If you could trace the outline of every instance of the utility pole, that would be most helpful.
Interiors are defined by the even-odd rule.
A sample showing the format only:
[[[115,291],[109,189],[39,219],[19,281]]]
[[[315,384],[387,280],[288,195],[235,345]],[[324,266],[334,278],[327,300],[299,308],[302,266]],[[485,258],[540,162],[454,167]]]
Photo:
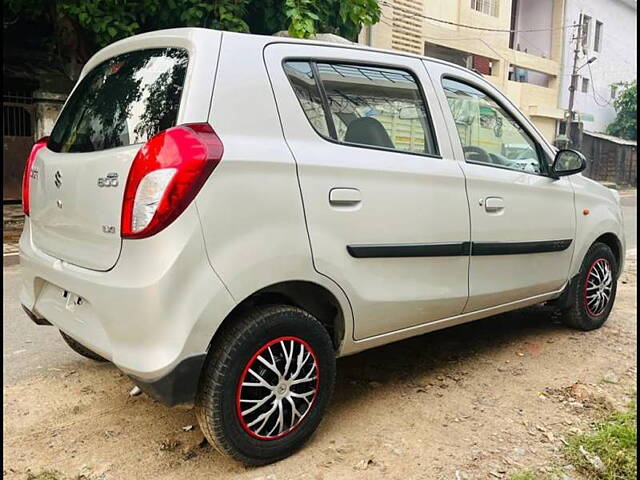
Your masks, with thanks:
[[[568,119],[565,133],[570,142],[572,143],[571,133],[572,125],[574,118],[574,97],[578,82],[577,65],[580,50],[582,42],[582,34],[583,16],[581,12],[579,19],[577,34],[575,38],[575,45],[572,69],[571,81],[569,89],[570,93],[569,97],[568,114]]]

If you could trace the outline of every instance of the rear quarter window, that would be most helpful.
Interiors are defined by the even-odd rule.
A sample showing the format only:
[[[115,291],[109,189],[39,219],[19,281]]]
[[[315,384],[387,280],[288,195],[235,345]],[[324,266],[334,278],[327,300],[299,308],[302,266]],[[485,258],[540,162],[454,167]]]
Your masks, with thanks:
[[[180,105],[188,61],[187,50],[176,48],[161,48],[140,50],[119,55],[103,62],[90,71],[80,82],[65,106],[50,136],[48,148],[56,152],[89,152],[142,143],[159,132],[175,125]]]

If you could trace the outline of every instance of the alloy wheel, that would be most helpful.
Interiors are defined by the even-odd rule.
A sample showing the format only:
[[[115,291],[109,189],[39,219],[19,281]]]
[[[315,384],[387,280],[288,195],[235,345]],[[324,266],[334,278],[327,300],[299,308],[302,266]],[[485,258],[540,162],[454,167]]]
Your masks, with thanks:
[[[592,317],[597,317],[604,312],[611,299],[613,283],[613,276],[611,267],[609,261],[604,258],[598,258],[592,264],[586,276],[584,291],[584,301],[587,314]]]
[[[280,337],[262,346],[248,361],[238,382],[236,393],[236,412],[242,428],[251,436],[263,440],[274,440],[286,436],[298,427],[312,407],[317,397],[320,373],[316,354],[308,343],[297,337]]]

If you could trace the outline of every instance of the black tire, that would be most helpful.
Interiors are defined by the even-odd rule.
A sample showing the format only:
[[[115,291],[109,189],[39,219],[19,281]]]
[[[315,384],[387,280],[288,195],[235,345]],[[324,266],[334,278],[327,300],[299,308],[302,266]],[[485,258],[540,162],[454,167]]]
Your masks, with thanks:
[[[60,334],[70,348],[77,353],[82,356],[98,362],[107,362],[108,360],[104,358],[92,351],[88,349],[60,330]]]
[[[607,319],[614,304],[617,288],[617,277],[618,265],[615,257],[610,247],[602,243],[596,242],[590,248],[584,258],[578,275],[571,292],[571,305],[563,311],[561,317],[564,324],[572,328],[585,331],[593,330],[601,327]],[[610,266],[611,278],[610,296],[605,305],[592,311],[588,304],[587,291],[587,281],[591,271],[595,268],[596,264]]]
[[[282,459],[292,454],[305,443],[318,427],[333,391],[335,379],[335,354],[331,339],[325,328],[310,314],[298,308],[286,305],[260,306],[239,318],[226,328],[212,344],[200,378],[195,403],[196,416],[203,432],[210,443],[220,452],[249,465],[265,465]],[[302,366],[292,347],[290,354],[291,370],[281,351],[289,344],[296,347],[300,346],[300,352],[309,352],[305,366],[310,372],[303,375],[315,374],[312,380],[305,380],[303,384],[314,392],[310,404],[295,423],[289,422],[292,427],[274,438],[260,438],[250,429],[250,419],[246,420],[239,407],[246,392],[264,387],[245,387],[243,381],[256,378],[248,374],[249,367],[274,383],[278,381],[273,371],[268,371],[256,358],[260,352],[276,353],[273,364],[284,370],[284,379],[294,380],[293,361]],[[286,400],[300,402],[300,399],[282,398],[283,418],[297,418],[288,416]],[[272,401],[259,408],[254,415],[262,415],[261,409],[267,409],[276,403],[274,396]],[[286,392],[294,392],[299,386],[286,386]],[[261,434],[267,434],[268,425]],[[266,396],[275,395],[275,390]],[[288,365],[282,368],[282,361]]]

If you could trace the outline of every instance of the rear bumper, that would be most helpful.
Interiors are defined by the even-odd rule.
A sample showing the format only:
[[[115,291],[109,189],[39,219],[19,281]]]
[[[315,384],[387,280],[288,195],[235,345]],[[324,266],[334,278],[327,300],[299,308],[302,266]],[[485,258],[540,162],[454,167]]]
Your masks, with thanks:
[[[105,273],[78,267],[48,256],[32,244],[28,217],[20,242],[20,258],[22,279],[21,302],[34,319],[45,319],[86,347],[109,360],[148,391],[157,391],[159,400],[168,399],[171,404],[180,403],[170,398],[192,397],[192,393],[178,395],[178,391],[194,389],[183,377],[198,378],[200,372],[191,372],[191,368],[203,363],[185,359],[205,356],[211,339],[221,322],[236,303],[208,263],[196,210],[190,206],[170,227],[149,239],[124,241],[120,258],[115,267]],[[184,365],[190,366],[188,373]]]
[[[52,324],[47,320],[43,318],[39,317],[26,307],[23,305],[21,305],[24,311],[27,315],[35,324],[43,326],[51,326]]]
[[[186,358],[176,365],[175,368],[159,379],[152,381],[140,379],[132,375],[128,375],[143,392],[162,403],[168,406],[174,406],[180,404],[193,403],[197,392],[198,383],[201,371],[203,367],[206,355],[202,354]]]
[[[132,381],[144,392],[148,395],[167,406],[173,406],[186,403],[192,403],[196,396],[199,378],[206,356],[204,353],[186,358],[181,361],[169,372],[162,377],[155,380],[147,380],[135,377],[134,375],[129,375]],[[35,324],[43,326],[49,326],[53,325],[47,320],[39,317],[23,305],[21,306],[27,315]]]

